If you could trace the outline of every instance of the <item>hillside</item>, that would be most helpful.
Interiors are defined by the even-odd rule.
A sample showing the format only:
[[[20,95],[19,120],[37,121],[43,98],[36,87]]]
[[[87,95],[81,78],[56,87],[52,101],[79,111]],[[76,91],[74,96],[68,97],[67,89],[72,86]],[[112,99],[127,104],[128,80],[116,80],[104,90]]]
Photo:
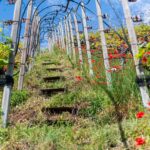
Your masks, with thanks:
[[[130,77],[123,79],[125,84],[116,84],[115,89],[107,90],[104,86],[94,82],[86,76],[85,77],[77,67],[73,68],[67,57],[56,50],[56,52],[51,54],[47,53],[40,54],[36,59],[34,69],[26,76],[25,83],[25,91],[19,92],[14,92],[12,98],[12,104],[13,108],[10,114],[10,126],[6,129],[0,129],[0,146],[2,150],[25,150],[29,149],[50,150],[70,150],[74,149],[89,150],[101,150],[108,149],[112,150],[135,149],[138,147],[137,137],[144,138],[145,144],[141,148],[145,150],[150,148],[149,139],[150,134],[149,129],[148,111],[147,113],[146,111],[144,117],[140,119],[135,118],[137,113],[143,111],[141,107],[139,95],[137,93],[137,88],[127,90],[126,87],[130,85],[131,87],[136,86],[134,82],[130,82],[133,76],[130,73]],[[40,89],[47,89],[49,88],[65,88],[65,91],[46,96],[40,92]],[[60,76],[62,77],[55,81],[54,79],[44,82],[42,78],[49,77],[53,77]],[[48,72],[47,68],[54,68]],[[22,98],[22,103],[17,100]],[[123,70],[122,73],[126,73]]]

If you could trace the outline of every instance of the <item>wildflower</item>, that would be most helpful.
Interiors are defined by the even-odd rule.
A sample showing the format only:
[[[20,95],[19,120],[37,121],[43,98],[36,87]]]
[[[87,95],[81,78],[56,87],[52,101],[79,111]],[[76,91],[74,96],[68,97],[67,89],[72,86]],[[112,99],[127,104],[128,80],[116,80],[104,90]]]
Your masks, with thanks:
[[[95,63],[95,60],[93,59],[90,61],[93,63]]]
[[[82,63],[82,60],[80,58],[79,63]]]
[[[142,117],[146,114],[143,112],[139,112],[136,114],[136,118],[139,118],[137,119],[144,118]]]
[[[149,105],[147,106],[150,106],[150,102],[146,103]]]
[[[115,49],[114,54],[118,54],[118,50],[116,50]]]
[[[111,54],[109,54],[109,59],[113,59],[113,55]]]
[[[139,137],[135,139],[136,145],[136,146],[140,146],[146,143],[144,138],[143,137]]]
[[[77,76],[75,77],[77,81],[81,81],[82,79],[82,77],[81,76]]]
[[[94,53],[95,51],[96,50],[91,50],[91,53]]]
[[[144,56],[142,59],[142,63],[144,63],[144,65],[147,61],[147,58]]]
[[[118,69],[122,69],[122,66],[113,66],[112,68]]]
[[[150,54],[149,50],[148,52],[145,52],[145,55],[150,55]]]

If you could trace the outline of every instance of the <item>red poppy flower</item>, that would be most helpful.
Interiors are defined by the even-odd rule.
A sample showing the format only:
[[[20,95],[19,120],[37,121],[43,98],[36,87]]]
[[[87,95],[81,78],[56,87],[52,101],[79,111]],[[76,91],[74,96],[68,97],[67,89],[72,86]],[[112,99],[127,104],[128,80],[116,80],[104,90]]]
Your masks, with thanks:
[[[144,56],[142,59],[142,63],[146,63],[147,62],[147,58]]]
[[[95,63],[95,60],[93,59],[90,61],[93,63]]]
[[[150,52],[145,52],[145,55],[150,55]]]
[[[82,60],[79,60],[80,63],[82,63]]]
[[[122,69],[122,66],[113,66],[112,68],[118,69]]]
[[[118,50],[116,50],[115,49],[114,54],[118,54]]]
[[[96,50],[91,50],[91,53],[94,53],[95,51]]]
[[[110,70],[107,70],[107,72],[111,73],[112,72],[111,68]]]
[[[111,54],[109,54],[109,59],[113,59],[113,55]]]
[[[136,114],[136,118],[139,118],[137,119],[144,118],[142,117],[146,114],[143,112],[139,112]]]
[[[147,106],[150,106],[150,102],[146,103],[149,105]]]
[[[81,81],[82,79],[82,77],[81,76],[77,76],[75,77],[77,81]]]
[[[138,146],[142,145],[146,143],[144,138],[143,137],[139,137],[135,139],[136,145],[137,146]]]

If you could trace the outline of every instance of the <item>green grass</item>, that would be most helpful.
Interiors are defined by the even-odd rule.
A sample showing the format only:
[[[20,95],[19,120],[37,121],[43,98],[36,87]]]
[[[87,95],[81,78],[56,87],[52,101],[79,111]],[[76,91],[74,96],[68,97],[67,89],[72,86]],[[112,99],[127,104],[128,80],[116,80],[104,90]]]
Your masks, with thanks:
[[[14,107],[20,104],[25,103],[26,100],[28,99],[29,95],[28,91],[24,91],[26,90],[22,91],[14,91],[12,92],[11,101],[11,106]]]

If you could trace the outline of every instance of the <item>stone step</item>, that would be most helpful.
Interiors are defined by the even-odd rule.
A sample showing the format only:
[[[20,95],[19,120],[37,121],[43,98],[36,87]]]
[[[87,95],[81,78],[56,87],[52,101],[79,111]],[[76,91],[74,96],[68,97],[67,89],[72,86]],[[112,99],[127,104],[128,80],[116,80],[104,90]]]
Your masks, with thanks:
[[[63,72],[63,69],[61,68],[48,68],[45,70],[50,71],[56,71]]]
[[[61,114],[65,112],[67,112],[73,115],[76,115],[78,111],[78,108],[74,107],[43,107],[42,110],[43,113],[49,115],[50,115],[54,114],[52,115],[57,114]]]
[[[42,89],[40,90],[42,95],[49,96],[54,95],[52,94],[63,93],[67,92],[67,88],[51,88],[53,89],[49,88],[47,89]]]
[[[52,62],[43,62],[42,65],[62,65],[60,63]]]
[[[65,77],[63,76],[55,76],[51,77],[46,77],[42,79],[46,82],[52,82],[60,80],[65,80]]]

